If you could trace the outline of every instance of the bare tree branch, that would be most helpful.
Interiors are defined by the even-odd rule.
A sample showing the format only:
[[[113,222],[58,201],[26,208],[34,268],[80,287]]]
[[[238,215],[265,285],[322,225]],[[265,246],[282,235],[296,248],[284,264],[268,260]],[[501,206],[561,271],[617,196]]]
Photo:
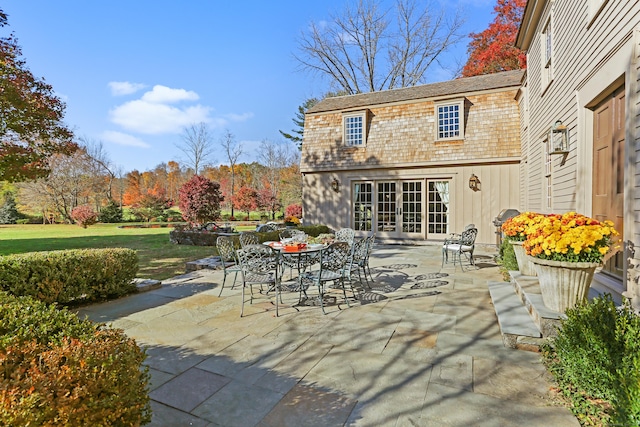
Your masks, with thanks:
[[[231,173],[231,195],[230,199],[232,201],[235,194],[235,167],[240,157],[243,153],[243,148],[236,140],[234,135],[228,130],[226,130],[220,142],[229,164]],[[234,207],[232,202],[231,205],[231,216],[234,217]]]
[[[418,8],[416,0],[397,0],[395,11],[381,9],[380,0],[359,0],[347,6],[341,15],[331,17],[331,22],[325,26],[311,23],[308,32],[303,32],[298,41],[298,52],[294,56],[302,69],[319,74],[329,79],[332,85],[349,94],[412,86],[424,83],[427,71],[449,49],[464,38],[460,32],[463,22],[459,11],[449,20],[444,9],[437,12],[432,4],[427,4],[422,11]],[[395,17],[395,26],[390,25],[390,15]]]
[[[209,130],[206,123],[202,122],[184,128],[182,139],[182,143],[175,146],[186,155],[186,163],[193,169],[196,176],[202,168],[210,161],[214,152],[214,148]]]

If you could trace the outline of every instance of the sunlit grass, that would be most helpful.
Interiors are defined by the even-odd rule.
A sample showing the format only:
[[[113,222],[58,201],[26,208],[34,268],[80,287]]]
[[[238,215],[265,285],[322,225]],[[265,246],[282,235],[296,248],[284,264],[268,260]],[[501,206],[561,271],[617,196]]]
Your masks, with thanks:
[[[174,245],[169,242],[169,236],[170,228],[118,228],[118,224],[97,224],[84,229],[76,225],[54,224],[56,225],[0,225],[0,255],[5,255],[37,251],[91,248],[103,248],[122,247],[136,250],[139,258],[139,277],[162,280],[185,272],[185,263],[191,261],[214,255],[216,248],[184,245]]]

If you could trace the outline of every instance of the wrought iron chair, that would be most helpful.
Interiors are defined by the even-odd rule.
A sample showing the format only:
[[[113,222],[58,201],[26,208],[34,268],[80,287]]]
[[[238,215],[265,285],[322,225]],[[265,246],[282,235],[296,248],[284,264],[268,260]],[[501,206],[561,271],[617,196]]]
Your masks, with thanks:
[[[342,228],[335,233],[335,240],[338,241],[342,242],[346,242],[350,245],[349,246],[353,245],[355,237],[355,232],[353,229],[349,228]]]
[[[249,245],[256,245],[260,243],[258,235],[254,232],[242,232],[239,237],[240,243],[242,248]]]
[[[464,270],[462,259],[463,253],[470,265],[475,265],[473,255],[475,245],[475,241],[478,231],[474,226],[466,229],[460,234],[460,238],[456,237],[453,239],[447,239],[444,241],[442,251],[443,251],[442,266],[448,261],[449,253],[452,253],[454,266],[456,266],[456,257],[462,268]]]
[[[373,232],[366,238],[368,239],[367,246],[367,250],[365,258],[362,263],[363,263],[363,270],[364,272],[366,267],[365,278],[367,273],[368,273],[372,283],[373,283],[373,278],[371,274],[369,260],[374,246],[375,240],[375,232]]]
[[[350,268],[348,264],[350,252],[349,244],[346,242],[336,242],[321,251],[319,269],[306,272],[302,277],[302,282],[311,285],[316,285],[318,289],[320,304],[323,314],[326,314],[324,307],[324,299],[325,289],[327,282],[333,282],[342,289],[346,305],[351,306],[346,294],[345,283],[345,269]]]
[[[275,295],[276,317],[279,315],[279,299],[281,303],[281,278],[279,274],[279,252],[266,245],[256,244],[258,245],[247,245],[237,251],[242,269],[243,286],[242,291],[242,296],[241,317],[243,316],[245,300],[245,289],[249,286],[250,294],[250,305],[253,301],[253,285],[268,285],[267,293],[274,289]]]
[[[351,247],[351,253],[350,255],[348,269],[345,269],[346,278],[352,283],[354,278],[351,276],[357,272],[358,276],[359,282],[364,285],[362,280],[361,269],[362,271],[366,282],[366,286],[370,289],[366,272],[365,259],[367,255],[369,240],[368,236],[360,239],[355,240],[353,245]]]
[[[231,289],[234,287],[236,282],[238,273],[242,273],[242,268],[237,257],[236,250],[233,240],[229,237],[225,236],[219,236],[216,241],[216,246],[221,262],[224,274],[223,282],[220,290],[219,297],[221,295],[225,285],[227,275],[231,273],[235,274]]]

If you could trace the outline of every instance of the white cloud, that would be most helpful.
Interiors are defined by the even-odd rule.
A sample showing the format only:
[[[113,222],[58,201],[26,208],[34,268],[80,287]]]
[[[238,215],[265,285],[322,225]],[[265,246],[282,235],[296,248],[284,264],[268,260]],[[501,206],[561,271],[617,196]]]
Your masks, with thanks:
[[[254,114],[250,112],[248,113],[244,113],[240,114],[234,113],[230,113],[223,116],[231,121],[238,122],[243,122],[251,118],[253,118]]]
[[[144,148],[150,148],[150,145],[138,138],[131,135],[116,131],[105,131],[101,134],[101,138],[109,142],[120,145],[126,146],[130,146]]]
[[[192,91],[188,91],[183,89],[175,89],[160,85],[155,85],[152,90],[147,92],[142,96],[142,100],[151,103],[174,103],[180,101],[195,101],[199,99],[198,94]]]
[[[205,122],[210,122],[209,115],[210,108],[205,106],[199,105],[183,108],[171,106],[159,103],[149,102],[145,100],[134,100],[123,104],[110,111],[111,121],[130,131],[147,134],[179,133],[184,127],[194,123]]]
[[[110,89],[113,96],[118,96],[131,94],[136,92],[146,87],[146,85],[140,83],[122,82],[109,82],[108,85]]]

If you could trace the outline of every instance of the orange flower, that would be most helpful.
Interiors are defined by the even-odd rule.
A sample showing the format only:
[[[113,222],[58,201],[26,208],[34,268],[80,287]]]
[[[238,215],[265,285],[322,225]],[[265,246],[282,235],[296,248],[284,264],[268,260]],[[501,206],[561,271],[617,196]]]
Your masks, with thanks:
[[[619,233],[614,229],[612,221],[599,221],[574,212],[568,212],[562,215],[552,214],[545,216],[538,222],[531,225],[525,232],[527,237],[523,245],[528,254],[535,257],[559,261],[580,262],[601,262],[606,254],[611,250],[613,239]]]

